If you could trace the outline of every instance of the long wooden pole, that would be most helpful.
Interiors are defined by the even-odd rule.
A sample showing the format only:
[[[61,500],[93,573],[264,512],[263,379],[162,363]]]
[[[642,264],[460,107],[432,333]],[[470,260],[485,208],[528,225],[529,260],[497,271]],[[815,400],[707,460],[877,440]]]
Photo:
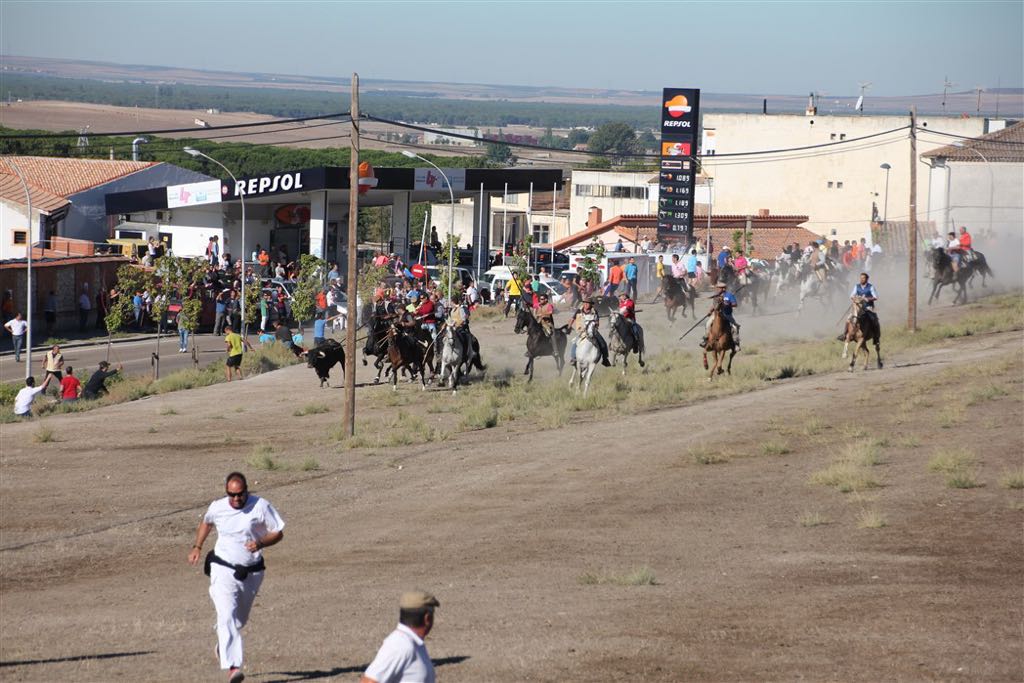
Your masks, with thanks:
[[[351,438],[354,434],[355,416],[356,326],[358,299],[358,274],[356,265],[358,210],[358,171],[360,146],[359,135],[359,125],[358,74],[353,73],[351,84],[351,107],[350,176],[347,266],[347,304],[349,312],[345,343],[345,385],[346,395],[343,427],[346,435]]]
[[[910,117],[910,202],[908,248],[908,308],[907,329],[912,332],[917,331],[917,255],[918,251],[917,236],[917,169],[916,136],[916,106],[911,108]]]

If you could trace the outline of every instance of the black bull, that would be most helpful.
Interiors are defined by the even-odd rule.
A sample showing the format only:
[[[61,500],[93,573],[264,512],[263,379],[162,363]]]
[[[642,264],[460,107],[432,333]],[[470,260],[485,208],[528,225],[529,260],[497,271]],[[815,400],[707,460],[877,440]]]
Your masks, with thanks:
[[[307,352],[307,366],[315,370],[320,381],[320,387],[329,386],[329,372],[337,364],[341,364],[344,375],[345,352],[343,345],[333,339],[329,339]]]

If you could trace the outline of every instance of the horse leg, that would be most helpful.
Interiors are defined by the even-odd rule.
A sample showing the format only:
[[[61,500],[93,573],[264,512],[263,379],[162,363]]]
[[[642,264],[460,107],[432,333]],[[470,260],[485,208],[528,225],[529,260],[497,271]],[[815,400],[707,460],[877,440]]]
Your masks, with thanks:
[[[706,371],[707,370],[709,366],[707,358],[707,354],[706,349],[703,354],[703,367]]]
[[[579,360],[572,368],[571,374],[569,379],[568,386],[571,390],[574,387],[575,381],[580,363],[579,364]]]
[[[532,375],[531,373],[533,360],[533,356],[529,356],[523,375],[529,375],[532,380]]]
[[[877,366],[878,370],[883,368],[883,362],[880,355],[880,339],[877,335],[873,341],[876,354]]]
[[[731,351],[728,361],[726,371],[731,377],[731,365],[733,358],[736,354],[736,351],[734,347]]]
[[[862,347],[864,351],[864,361],[863,370],[867,371],[870,359],[870,351],[868,345],[869,337],[865,336],[862,342]]]
[[[588,364],[583,389],[583,394],[584,398],[587,396],[592,377],[595,371],[596,367],[596,363],[591,363],[593,364]]]

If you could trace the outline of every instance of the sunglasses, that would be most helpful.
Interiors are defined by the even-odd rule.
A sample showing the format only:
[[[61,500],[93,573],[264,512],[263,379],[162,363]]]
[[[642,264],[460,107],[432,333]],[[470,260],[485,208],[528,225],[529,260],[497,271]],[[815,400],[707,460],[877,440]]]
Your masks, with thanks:
[[[243,489],[242,491],[236,493],[234,492],[226,491],[226,496],[230,498],[242,498],[247,497],[248,493],[247,489]]]

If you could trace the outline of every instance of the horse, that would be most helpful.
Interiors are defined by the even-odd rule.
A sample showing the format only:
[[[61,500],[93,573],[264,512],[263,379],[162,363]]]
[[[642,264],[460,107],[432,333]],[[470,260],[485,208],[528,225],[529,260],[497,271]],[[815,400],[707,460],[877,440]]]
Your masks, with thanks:
[[[751,305],[751,315],[756,314],[758,301],[763,281],[749,266],[741,275],[737,275],[732,265],[728,264],[721,270],[720,278],[737,297],[737,304],[741,305],[748,299]]]
[[[855,309],[855,315],[852,321],[847,320],[842,358],[847,358],[849,345],[851,341],[855,343],[848,370],[853,373],[858,352],[863,349],[865,355],[864,364],[864,370],[867,370],[870,354],[867,344],[869,340],[873,342],[875,349],[878,370],[883,368],[883,364],[880,354],[880,326],[875,313],[866,307],[866,301],[860,297],[855,297],[854,303]]]
[[[716,374],[723,374],[722,366],[725,359],[725,353],[729,352],[728,362],[724,371],[731,375],[731,364],[736,352],[736,348],[732,333],[731,326],[721,312],[721,298],[716,301],[709,315],[710,321],[707,333],[707,339],[703,354],[703,369],[709,369],[708,352],[712,353],[714,362],[711,366],[707,380],[710,382]]]
[[[457,391],[458,384],[462,374],[462,366],[468,362],[467,352],[461,339],[452,326],[446,324],[439,336],[441,348],[441,363],[439,377],[439,383],[443,385],[447,380],[454,396]]]
[[[644,348],[643,339],[643,332],[640,328],[639,339],[634,336],[632,323],[618,312],[613,312],[610,318],[610,334],[608,342],[612,365],[617,365],[617,358],[621,356],[623,360],[623,367],[622,374],[625,375],[628,362],[628,355],[632,352],[636,352],[638,356],[638,362],[641,368],[645,366],[643,359]]]
[[[390,314],[375,310],[369,319],[368,332],[363,351],[362,365],[367,366],[367,356],[375,356],[374,366],[377,370],[377,374],[374,380],[375,384],[379,383],[384,369],[384,364],[388,357],[387,350]]]
[[[399,370],[408,369],[413,378],[419,373],[423,390],[426,390],[425,374],[426,358],[426,350],[420,340],[413,334],[403,331],[396,323],[392,323],[387,334],[387,354],[391,367],[390,371],[392,379],[393,390],[397,392],[397,386]]]
[[[834,272],[826,269],[823,279],[819,279],[815,271],[809,268],[804,268],[800,286],[800,299],[797,311],[798,316],[802,311],[806,300],[810,298],[815,298],[824,305],[832,306],[836,293],[844,287],[844,283]]]
[[[662,279],[662,291],[667,318],[670,324],[675,321],[676,309],[682,307],[682,313],[684,317],[687,303],[691,307],[691,315],[695,318],[695,311],[696,289],[687,284],[684,280],[678,279],[667,273]]]
[[[595,339],[596,331],[596,320],[587,323],[583,332],[577,342],[576,349],[576,363],[573,367],[568,386],[572,389],[578,374],[584,398],[587,395],[593,374],[601,359],[601,353]]]
[[[563,326],[553,329],[550,337],[545,333],[542,324],[536,320],[531,311],[526,305],[520,305],[517,312],[516,324],[514,330],[516,334],[527,333],[526,344],[528,361],[523,374],[529,376],[529,381],[533,379],[534,358],[542,356],[552,356],[555,360],[558,374],[561,375],[564,365],[564,355],[567,344],[567,326]]]
[[[984,254],[978,251],[971,251],[964,261],[972,266],[972,273],[969,281],[972,281],[975,274],[981,274],[982,278],[982,288],[987,287],[987,277],[991,277],[995,278],[994,272],[990,267]]]
[[[974,273],[974,263],[963,264],[954,272],[952,257],[942,248],[934,248],[931,254],[933,287],[928,301],[929,305],[938,300],[942,288],[947,285],[952,285],[955,294],[953,302],[954,305],[960,302],[967,303],[967,283]]]

